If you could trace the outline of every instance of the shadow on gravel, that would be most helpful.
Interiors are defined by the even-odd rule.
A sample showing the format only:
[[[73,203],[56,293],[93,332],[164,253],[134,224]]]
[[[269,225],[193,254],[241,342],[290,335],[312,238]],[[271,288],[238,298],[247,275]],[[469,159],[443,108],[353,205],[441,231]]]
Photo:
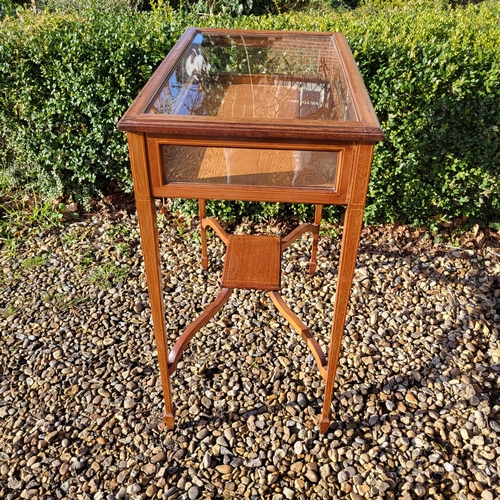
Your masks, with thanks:
[[[496,243],[477,250],[473,238],[458,248],[424,239],[423,234],[408,228],[367,228],[364,232],[350,304],[332,408],[333,423],[327,435],[320,435],[315,421],[322,405],[323,386],[310,353],[263,293],[236,292],[220,313],[192,340],[172,379],[176,417],[175,430],[167,430],[162,422],[163,406],[135,213],[125,209],[117,215],[96,214],[26,240],[14,254],[0,251],[1,285],[0,356],[0,498],[102,499],[269,498],[273,500],[329,498],[367,499],[460,498],[494,499],[500,496],[498,473],[500,418],[499,384],[500,262]],[[217,293],[223,260],[222,247],[215,237],[209,239],[211,268],[208,274],[200,270],[196,222],[163,219],[161,234],[168,339],[170,343]],[[310,240],[299,240],[284,254],[283,296],[324,345],[328,343],[336,281],[339,240],[322,235],[318,271],[312,279],[307,273]]]

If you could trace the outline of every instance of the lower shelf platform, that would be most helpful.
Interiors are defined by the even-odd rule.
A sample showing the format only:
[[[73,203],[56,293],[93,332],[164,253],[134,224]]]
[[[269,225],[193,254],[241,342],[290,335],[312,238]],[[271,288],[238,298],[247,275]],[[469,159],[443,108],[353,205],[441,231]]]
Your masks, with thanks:
[[[281,237],[274,236],[229,235],[228,243],[221,284],[222,288],[238,289],[281,290]]]

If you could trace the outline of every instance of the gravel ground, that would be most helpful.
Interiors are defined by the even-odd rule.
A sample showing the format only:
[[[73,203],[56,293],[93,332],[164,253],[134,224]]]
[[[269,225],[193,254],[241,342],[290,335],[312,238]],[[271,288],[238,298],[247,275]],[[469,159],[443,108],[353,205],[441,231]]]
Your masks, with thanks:
[[[247,498],[252,499],[491,499],[500,499],[500,387],[500,259],[499,240],[490,240],[479,250],[475,236],[465,236],[460,247],[434,243],[422,232],[403,227],[366,228],[363,234],[332,406],[332,426],[326,435],[319,434],[315,419],[321,409],[323,385],[313,360],[298,335],[286,324],[264,292],[236,291],[226,306],[192,341],[172,379],[176,417],[176,429],[167,431],[162,422],[163,407],[135,214],[108,210],[32,236],[16,248],[0,249],[0,498],[145,499]],[[195,221],[160,218],[168,335],[171,342],[217,293],[223,260],[223,246],[215,236],[209,237],[211,264],[208,274],[200,269],[200,243]],[[324,345],[329,335],[337,273],[339,239],[328,233],[320,238],[319,265],[315,277],[307,276],[310,240],[299,240],[284,253],[283,296]],[[266,228],[251,226],[253,233]]]

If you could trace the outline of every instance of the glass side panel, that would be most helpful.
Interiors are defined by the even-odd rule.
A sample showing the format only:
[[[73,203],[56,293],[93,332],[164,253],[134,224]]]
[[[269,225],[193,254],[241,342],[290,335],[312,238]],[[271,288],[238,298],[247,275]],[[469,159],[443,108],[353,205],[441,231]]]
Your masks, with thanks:
[[[242,185],[320,187],[334,189],[338,169],[339,153],[327,151],[253,149],[179,146],[163,146],[164,173],[166,182],[208,183]]]
[[[341,121],[352,121],[357,119],[349,89],[345,80],[333,38],[329,36],[255,35],[212,35],[198,33],[184,52],[147,109],[148,113],[179,115],[215,116],[227,119],[259,119]]]

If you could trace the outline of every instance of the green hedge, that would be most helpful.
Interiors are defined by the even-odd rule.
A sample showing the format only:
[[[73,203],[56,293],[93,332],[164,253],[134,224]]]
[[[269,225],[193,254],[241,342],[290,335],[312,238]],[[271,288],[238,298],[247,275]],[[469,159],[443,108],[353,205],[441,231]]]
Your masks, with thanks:
[[[164,8],[149,12],[122,12],[112,15],[90,11],[85,15],[21,13],[16,19],[6,18],[0,27],[0,134],[3,168],[18,184],[52,196],[66,194],[79,200],[100,194],[111,179],[130,190],[131,184],[124,135],[116,131],[117,121],[170,48],[188,26],[234,27],[256,29],[289,29],[327,31],[341,31],[345,33],[364,77],[387,139],[376,148],[367,211],[367,222],[399,221],[427,225],[432,218],[446,220],[464,216],[490,221],[500,218],[500,43],[500,3],[496,1],[454,8],[428,1],[370,4],[354,10],[323,15],[291,14],[257,17],[201,16]],[[228,217],[256,210],[256,205],[222,204]],[[266,206],[266,215],[278,213],[280,206]]]
[[[28,185],[45,194],[57,196],[64,193],[80,199],[99,194],[108,180],[116,180],[130,188],[131,184],[124,135],[116,130],[116,123],[165,54],[186,27],[181,20],[124,12],[118,15],[91,13],[85,19],[65,14],[32,14],[27,12],[14,19],[5,19],[0,32],[0,123],[2,139],[10,153],[7,166],[12,169],[18,185]]]

